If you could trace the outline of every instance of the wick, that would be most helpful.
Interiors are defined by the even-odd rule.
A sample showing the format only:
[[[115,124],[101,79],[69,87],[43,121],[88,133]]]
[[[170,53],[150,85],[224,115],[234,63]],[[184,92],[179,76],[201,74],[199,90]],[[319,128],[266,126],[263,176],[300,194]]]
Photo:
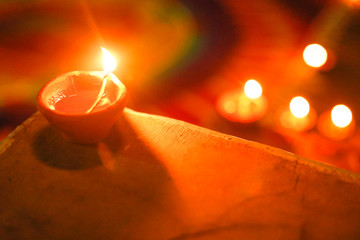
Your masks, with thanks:
[[[103,82],[98,95],[97,96],[96,100],[95,101],[92,105],[86,112],[87,113],[91,113],[94,109],[99,103],[101,99],[103,96],[107,82],[107,78],[109,74],[110,73],[106,73],[103,77]]]

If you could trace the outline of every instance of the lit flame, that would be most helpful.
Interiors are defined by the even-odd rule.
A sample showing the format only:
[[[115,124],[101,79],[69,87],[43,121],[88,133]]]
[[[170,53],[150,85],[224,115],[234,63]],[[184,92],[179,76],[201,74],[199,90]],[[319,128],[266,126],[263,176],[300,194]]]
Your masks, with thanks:
[[[352,113],[350,109],[346,106],[342,104],[338,105],[337,105],[332,109],[331,114],[331,119],[334,125],[338,127],[343,128],[349,125],[352,121]]]
[[[253,79],[249,79],[245,84],[244,88],[244,92],[247,97],[252,99],[256,99],[260,97],[262,94],[262,88],[260,84],[255,80]]]
[[[303,54],[303,58],[306,64],[312,67],[313,67],[317,68],[322,66],[326,63],[328,54],[327,53],[326,49],[322,46],[318,44],[309,44],[304,50]]]
[[[298,118],[302,118],[306,117],[309,113],[310,109],[310,106],[307,100],[304,98],[300,96],[297,96],[292,99],[289,106],[290,108],[291,113],[296,117]]]
[[[114,57],[110,54],[110,52],[105,49],[106,48],[101,47],[103,54],[103,68],[106,74],[110,73],[115,70],[116,66],[116,61]]]

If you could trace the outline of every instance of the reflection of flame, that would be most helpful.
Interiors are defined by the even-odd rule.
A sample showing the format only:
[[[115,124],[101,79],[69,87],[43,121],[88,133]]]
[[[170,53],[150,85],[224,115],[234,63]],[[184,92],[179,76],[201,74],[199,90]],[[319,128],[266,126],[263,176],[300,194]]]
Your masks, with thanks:
[[[306,117],[309,113],[310,109],[310,106],[307,100],[304,98],[300,96],[297,96],[292,99],[290,103],[290,110],[293,115],[298,118],[302,118]]]
[[[253,79],[249,79],[245,84],[244,88],[244,92],[247,97],[252,99],[256,99],[260,97],[262,94],[262,88],[260,84],[255,80]]]
[[[309,44],[304,50],[303,54],[303,58],[306,64],[312,67],[318,68],[325,64],[325,63],[327,60],[327,53],[326,49],[322,46],[318,44]]]
[[[337,105],[332,109],[331,114],[331,119],[334,125],[338,127],[343,128],[349,125],[352,121],[352,113],[350,109],[346,106],[341,104],[342,105]]]
[[[104,70],[106,73],[110,73],[115,70],[116,66],[116,61],[114,57],[110,54],[110,52],[105,49],[106,48],[101,47],[103,54],[103,66]]]

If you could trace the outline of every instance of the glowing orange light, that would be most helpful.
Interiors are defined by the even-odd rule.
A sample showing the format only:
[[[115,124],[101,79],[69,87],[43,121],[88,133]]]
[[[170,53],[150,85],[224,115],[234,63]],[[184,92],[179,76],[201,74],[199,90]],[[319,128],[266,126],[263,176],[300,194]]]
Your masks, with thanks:
[[[245,84],[244,88],[244,92],[246,96],[252,99],[256,99],[260,97],[262,94],[262,88],[260,84],[255,80],[253,79],[249,79]]]
[[[92,105],[86,112],[87,113],[91,113],[99,103],[103,96],[105,92],[105,90],[107,83],[107,75],[114,71],[116,67],[116,61],[114,57],[110,54],[111,53],[104,48],[102,46],[101,49],[103,53],[103,67],[105,74],[103,78],[101,87],[96,99]],[[120,81],[115,77],[111,78],[111,79],[115,84],[120,85]]]
[[[316,122],[317,116],[316,112],[310,106],[309,102],[304,98],[300,96],[296,96],[290,101],[289,108],[279,111],[279,126],[286,128],[285,134],[287,134],[289,129],[299,132],[303,132],[309,130],[314,126]]]
[[[344,0],[345,2],[351,6],[358,7],[360,3],[360,1],[358,0]]]
[[[352,121],[352,113],[350,109],[346,106],[342,104],[338,105],[337,105],[332,109],[331,114],[331,119],[334,125],[338,127],[343,128],[347,127]]]
[[[223,107],[226,112],[230,114],[232,114],[236,112],[237,110],[237,105],[235,101],[231,99],[230,99],[226,101],[225,100]]]
[[[303,58],[306,64],[312,67],[313,67],[317,68],[322,66],[326,63],[328,54],[327,53],[326,49],[322,46],[318,44],[309,44],[304,50],[303,54]]]
[[[310,109],[310,106],[307,100],[304,98],[300,96],[297,96],[292,99],[289,106],[290,108],[291,113],[296,117],[298,118],[302,118],[306,117],[309,113]]]
[[[217,101],[216,106],[218,112],[224,117],[232,121],[237,122],[248,123],[256,121],[260,119],[265,115],[267,108],[267,102],[265,98],[262,94],[262,89],[260,83],[252,79],[247,81],[244,87],[244,90],[239,89],[235,89],[231,91],[225,93],[221,95]]]
[[[106,48],[101,47],[103,54],[103,68],[106,74],[110,73],[115,70],[117,64],[115,59],[110,53],[110,52],[105,49]]]

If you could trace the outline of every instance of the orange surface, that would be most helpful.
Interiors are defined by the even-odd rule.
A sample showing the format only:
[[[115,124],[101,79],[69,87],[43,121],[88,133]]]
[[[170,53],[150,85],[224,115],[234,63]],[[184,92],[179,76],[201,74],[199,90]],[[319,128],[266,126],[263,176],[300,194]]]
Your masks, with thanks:
[[[75,70],[102,70],[100,45],[106,47],[119,61],[115,73],[129,89],[129,106],[141,111],[160,114],[190,122],[202,126],[303,154],[309,158],[327,162],[358,172],[349,162],[359,162],[358,134],[340,143],[334,143],[338,148],[349,140],[351,151],[330,156],[319,152],[301,151],[303,141],[298,142],[294,135],[276,129],[277,118],[275,113],[293,97],[297,95],[305,96],[319,115],[340,102],[351,107],[356,122],[360,122],[359,115],[360,70],[357,64],[360,60],[358,38],[359,9],[340,1],[315,0],[311,1],[265,0],[248,1],[226,0],[193,1],[187,0],[170,1],[122,0],[92,1],[50,1],[36,0],[31,2],[17,1],[0,2],[0,130],[2,138],[36,110],[35,103],[37,92],[48,81],[58,75]],[[232,123],[218,114],[215,108],[216,101],[219,96],[240,87],[250,77],[261,81],[264,95],[268,101],[268,112],[261,121],[249,125]],[[329,65],[316,70],[306,66],[302,59],[302,52],[305,46],[317,41],[327,48],[329,55]],[[305,139],[311,134],[323,140],[315,128],[297,137]],[[322,149],[328,147],[328,140],[324,138]],[[350,161],[346,155],[351,153]]]
[[[73,239],[184,240],[245,239],[250,240],[265,239],[269,240],[322,239],[334,240],[343,239],[360,239],[360,175],[306,159],[286,151],[213,131],[170,118],[147,114],[125,109],[124,114],[115,125],[108,138],[96,145],[78,145],[64,140],[38,112],[22,125],[0,147],[0,205],[2,209],[0,221],[0,239]]]

